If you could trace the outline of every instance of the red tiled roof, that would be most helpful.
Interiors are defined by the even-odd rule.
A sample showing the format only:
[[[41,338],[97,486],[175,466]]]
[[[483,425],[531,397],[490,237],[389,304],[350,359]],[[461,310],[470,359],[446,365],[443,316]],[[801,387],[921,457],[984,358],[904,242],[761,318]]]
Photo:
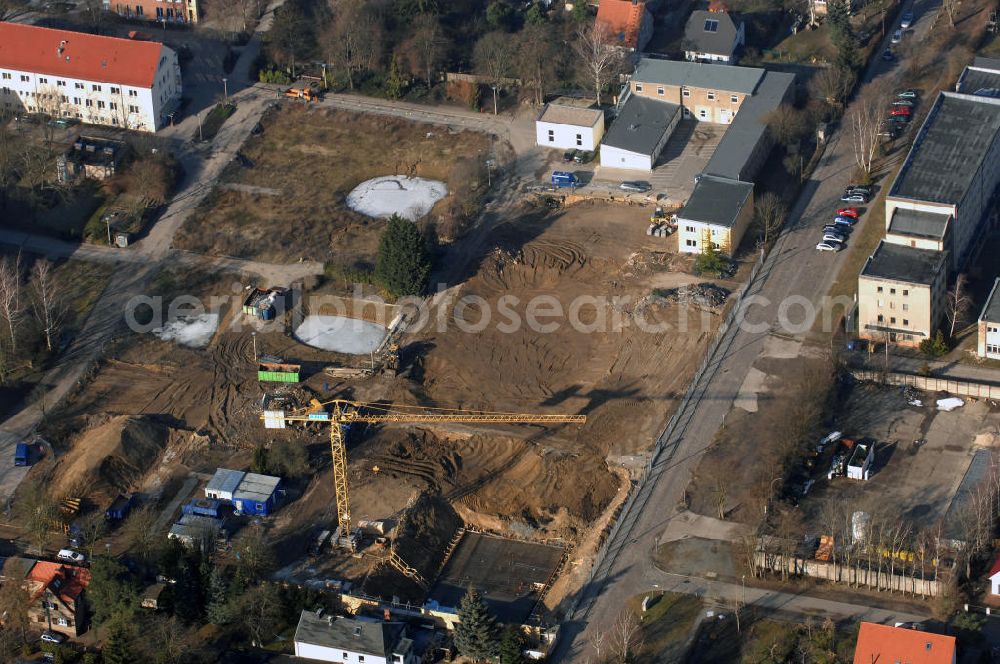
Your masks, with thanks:
[[[988,575],[988,577],[992,577],[1000,571],[1000,554],[998,554],[993,563]]]
[[[955,659],[956,637],[935,634],[911,629],[899,628],[862,621],[859,633],[854,658],[854,664],[893,664],[897,662],[905,662],[909,664],[951,664]]]
[[[32,568],[27,577],[27,581],[32,581],[42,584],[40,591],[48,588],[58,595],[61,600],[68,604],[77,599],[89,584],[91,576],[89,570],[85,568],[44,561],[39,561]]]
[[[0,22],[0,68],[24,71],[61,77],[147,88],[152,87],[162,50],[161,43],[123,39],[5,22]]]
[[[645,10],[645,0],[601,0],[598,11],[596,20],[608,26],[611,38],[615,42],[621,42],[621,45],[633,48],[637,47]]]

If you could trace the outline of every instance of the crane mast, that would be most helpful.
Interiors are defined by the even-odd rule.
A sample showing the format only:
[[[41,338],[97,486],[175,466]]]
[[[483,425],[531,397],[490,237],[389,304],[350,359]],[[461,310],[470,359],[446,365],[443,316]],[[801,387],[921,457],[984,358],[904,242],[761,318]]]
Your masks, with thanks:
[[[409,424],[432,423],[486,423],[541,424],[586,423],[586,415],[563,415],[476,411],[409,406],[394,406],[337,399],[325,402],[312,401],[309,407],[295,411],[265,410],[262,417],[266,428],[284,428],[287,422],[330,422],[330,440],[338,521],[341,538],[353,543],[347,465],[345,427],[352,423],[405,423]]]

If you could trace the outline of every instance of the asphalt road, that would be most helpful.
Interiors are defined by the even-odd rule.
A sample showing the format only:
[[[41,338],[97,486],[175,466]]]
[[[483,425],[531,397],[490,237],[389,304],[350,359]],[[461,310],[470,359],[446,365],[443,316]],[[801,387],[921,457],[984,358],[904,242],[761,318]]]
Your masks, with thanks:
[[[842,129],[835,131],[820,162],[791,211],[786,226],[749,291],[745,303],[756,300],[742,312],[748,325],[735,325],[725,334],[700,381],[691,388],[693,397],[679,416],[679,426],[662,447],[632,509],[620,517],[624,521],[600,566],[594,570],[591,581],[581,589],[575,611],[564,623],[552,661],[585,661],[592,655],[588,640],[591,629],[610,627],[628,598],[651,589],[655,575],[650,554],[671,517],[677,514],[684,492],[703,452],[711,444],[752,366],[764,352],[765,341],[773,334],[804,341],[809,327],[798,329],[797,306],[786,310],[781,303],[806,301],[819,305],[853,246],[839,253],[816,252],[819,229],[832,218],[842,192],[855,168],[850,136]],[[899,62],[887,63],[876,57],[863,76],[864,85],[894,83],[899,76]],[[907,38],[920,42],[931,28],[934,0],[909,3],[918,19]],[[884,620],[889,616],[860,607],[849,607],[846,614]],[[799,598],[784,605],[787,610],[823,601]],[[676,586],[677,591],[698,586],[691,583]],[[782,323],[782,313],[792,325]]]

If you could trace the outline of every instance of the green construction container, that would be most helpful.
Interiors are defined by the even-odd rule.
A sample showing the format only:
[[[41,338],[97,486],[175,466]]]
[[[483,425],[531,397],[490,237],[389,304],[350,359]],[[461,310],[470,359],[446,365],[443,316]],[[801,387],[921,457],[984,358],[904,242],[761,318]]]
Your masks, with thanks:
[[[262,382],[274,382],[295,383],[299,382],[299,372],[290,372],[272,371],[258,370],[258,380]]]

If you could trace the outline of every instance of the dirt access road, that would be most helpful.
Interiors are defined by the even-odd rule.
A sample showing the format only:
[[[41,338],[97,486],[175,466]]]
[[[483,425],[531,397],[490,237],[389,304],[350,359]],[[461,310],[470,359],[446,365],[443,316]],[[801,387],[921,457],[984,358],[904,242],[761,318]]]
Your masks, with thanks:
[[[743,316],[748,325],[732,325],[710,358],[708,368],[688,393],[692,396],[681,412],[678,426],[662,446],[631,510],[621,515],[622,525],[609,546],[608,553],[579,594],[575,610],[563,624],[562,635],[553,656],[554,661],[585,661],[591,657],[590,630],[610,627],[628,598],[650,589],[651,555],[668,523],[680,512],[679,503],[704,450],[710,446],[756,360],[764,354],[765,342],[775,332],[802,342],[809,331],[787,330],[779,322],[778,311],[780,303],[794,296],[817,304],[828,291],[847,256],[856,246],[834,255],[814,251],[818,229],[829,219],[855,167],[849,134],[837,130],[828,145],[825,154],[789,216],[787,225],[748,293],[768,300],[744,301]],[[935,0],[925,0],[908,4],[918,18],[911,38],[920,41],[930,28]],[[864,86],[878,79],[896,80],[899,63],[887,64],[876,58],[864,75]]]
[[[173,235],[209,191],[245,140],[273,97],[271,92],[249,86],[248,74],[251,64],[259,52],[261,35],[269,29],[274,11],[284,0],[273,0],[248,45],[243,51],[229,79],[243,88],[231,96],[237,103],[238,111],[222,128],[206,151],[186,149],[179,156],[185,172],[185,180],[163,215],[147,236],[128,252],[140,259],[121,263],[128,268],[116,270],[83,327],[60,359],[59,365],[50,371],[41,383],[49,389],[44,396],[12,416],[0,425],[0,496],[0,500],[8,501],[28,471],[28,467],[15,467],[9,463],[16,443],[35,429],[48,412],[79,384],[89,368],[119,331],[124,320],[122,313],[131,297],[145,293],[148,285],[162,267],[172,259],[171,246]],[[20,234],[4,234],[0,241],[22,243],[35,240]],[[66,246],[50,240],[42,245],[56,255]],[[189,117],[188,136],[197,129],[197,120]],[[77,251],[93,259],[99,252],[90,249]],[[176,129],[183,138],[182,127]]]

